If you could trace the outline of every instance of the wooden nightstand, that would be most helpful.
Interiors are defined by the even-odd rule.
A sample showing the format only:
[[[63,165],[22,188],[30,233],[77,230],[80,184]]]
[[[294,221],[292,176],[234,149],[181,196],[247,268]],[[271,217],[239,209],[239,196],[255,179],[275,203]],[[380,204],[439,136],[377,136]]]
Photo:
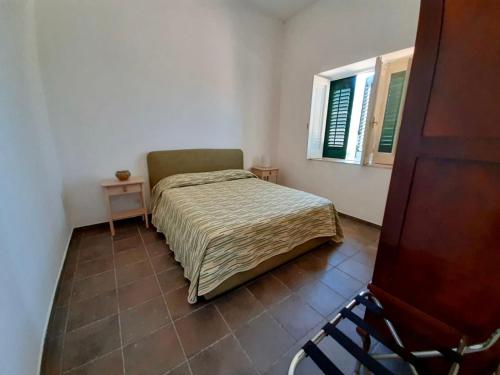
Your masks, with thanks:
[[[144,183],[144,179],[141,177],[131,177],[125,181],[120,181],[116,179],[111,179],[102,181],[101,185],[103,188],[105,193],[108,209],[108,215],[110,228],[112,236],[116,235],[113,223],[113,220],[117,220],[139,216],[143,216],[145,221],[146,228],[149,228],[147,210],[145,202]],[[135,194],[140,194],[141,206],[140,208],[122,211],[113,212],[111,204],[111,197],[116,195]]]
[[[253,173],[259,178],[263,180],[275,183],[277,183],[277,181],[279,170],[278,168],[266,167],[253,167],[252,166],[251,171]]]

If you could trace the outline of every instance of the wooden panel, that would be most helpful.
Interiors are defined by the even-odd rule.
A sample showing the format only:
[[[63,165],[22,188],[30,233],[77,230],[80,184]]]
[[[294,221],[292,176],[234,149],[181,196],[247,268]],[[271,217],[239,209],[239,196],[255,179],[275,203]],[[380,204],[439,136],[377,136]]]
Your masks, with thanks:
[[[500,64],[500,2],[489,0],[422,0],[415,52],[392,176],[371,289],[385,303],[409,347],[431,346],[437,342],[448,347],[461,336],[466,335],[469,343],[482,341],[500,326],[500,248],[498,236],[500,232],[500,89]],[[467,357],[460,374],[491,374],[499,363],[500,347],[500,342],[487,352]],[[430,373],[447,373],[433,361]]]
[[[119,195],[133,193],[137,193],[142,191],[141,184],[128,184],[130,185],[114,186],[107,187],[108,193],[111,196],[115,195]]]
[[[498,40],[500,33],[500,8],[498,0],[447,0],[444,10],[442,33],[431,97],[428,110],[427,121],[424,131],[424,136],[461,136],[481,138],[500,137],[500,127],[495,116],[490,115],[498,110],[500,93],[500,44]]]
[[[123,211],[113,212],[110,217],[114,220],[125,219],[123,218],[128,218],[145,215],[147,214],[147,210],[144,208],[139,208],[135,209],[132,209]]]
[[[500,264],[498,260],[498,251],[490,245],[497,243],[500,230],[500,164],[472,162],[466,163],[440,159],[418,159],[412,190],[405,218],[405,223],[397,256],[386,260],[387,273],[376,272],[374,282],[390,293],[419,309],[474,337],[487,337],[499,324],[500,304],[491,304],[473,319],[470,318],[470,303],[477,304],[490,299],[500,300],[499,290],[496,286],[500,285]],[[410,286],[421,288],[426,293],[407,293]],[[407,269],[410,264],[412,272],[396,273],[388,269]]]
[[[123,181],[113,178],[114,179],[109,179],[103,180],[100,185],[104,187],[117,186],[129,185],[133,184],[144,183],[144,178],[143,178],[139,176],[132,176],[127,179],[128,180]]]

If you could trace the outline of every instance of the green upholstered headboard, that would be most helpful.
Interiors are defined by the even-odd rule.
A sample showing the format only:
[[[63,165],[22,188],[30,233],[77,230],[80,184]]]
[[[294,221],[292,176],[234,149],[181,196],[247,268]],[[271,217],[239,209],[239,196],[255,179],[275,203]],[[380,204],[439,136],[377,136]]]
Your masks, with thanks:
[[[155,151],[147,153],[147,158],[150,187],[151,188],[160,180],[168,176],[181,173],[186,173],[205,172],[228,169],[243,169],[243,152],[239,149],[187,149],[183,150],[175,150]]]

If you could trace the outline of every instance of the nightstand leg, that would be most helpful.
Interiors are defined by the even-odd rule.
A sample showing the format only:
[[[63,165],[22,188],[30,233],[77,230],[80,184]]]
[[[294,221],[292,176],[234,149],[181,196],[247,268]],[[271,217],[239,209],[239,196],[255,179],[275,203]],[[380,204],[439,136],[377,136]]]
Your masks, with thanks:
[[[146,228],[149,228],[148,218],[147,211],[146,202],[145,200],[144,185],[141,185],[141,196],[142,206],[144,209],[144,216],[145,224]]]
[[[106,203],[107,203],[108,213],[109,223],[111,235],[114,236],[115,234],[114,223],[113,225],[112,215],[111,198],[109,194],[107,189],[105,189]]]
[[[111,218],[109,221],[109,224],[112,237],[113,236],[115,236],[115,231],[113,221]]]

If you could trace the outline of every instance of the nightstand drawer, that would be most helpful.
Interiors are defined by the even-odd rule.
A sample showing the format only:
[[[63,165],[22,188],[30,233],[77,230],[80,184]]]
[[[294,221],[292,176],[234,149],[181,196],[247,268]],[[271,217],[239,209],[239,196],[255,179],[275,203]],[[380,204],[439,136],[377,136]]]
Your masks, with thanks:
[[[278,173],[279,175],[279,169],[277,168],[251,167],[251,172],[253,173],[259,178],[266,181],[271,182],[277,183]]]
[[[117,186],[113,186],[107,187],[108,194],[111,195],[119,195],[133,193],[137,193],[141,192],[141,184],[128,184],[130,185]]]
[[[267,177],[271,176],[273,171],[263,170],[265,171],[258,171],[256,174],[260,177]]]

